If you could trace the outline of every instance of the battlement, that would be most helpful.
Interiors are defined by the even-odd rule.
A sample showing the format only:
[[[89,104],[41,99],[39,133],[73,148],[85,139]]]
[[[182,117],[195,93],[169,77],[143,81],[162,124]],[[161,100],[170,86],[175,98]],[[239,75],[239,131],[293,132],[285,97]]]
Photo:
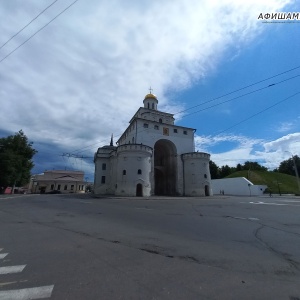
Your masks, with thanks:
[[[189,159],[205,159],[210,160],[210,154],[202,152],[189,152],[191,153],[186,153],[182,154],[182,157],[184,160]]]
[[[117,151],[117,153],[126,152],[128,151],[133,152],[141,152],[139,151],[148,152],[151,156],[153,152],[153,148],[145,145],[139,144],[126,144],[118,146]]]

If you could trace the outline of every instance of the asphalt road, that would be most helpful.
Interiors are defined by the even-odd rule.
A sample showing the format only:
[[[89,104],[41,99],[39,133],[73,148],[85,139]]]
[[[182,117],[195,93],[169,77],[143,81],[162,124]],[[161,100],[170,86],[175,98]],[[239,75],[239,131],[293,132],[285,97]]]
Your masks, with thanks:
[[[221,196],[201,198],[93,198],[89,195],[38,195],[0,196],[0,300],[9,299],[111,299],[274,299],[300,300],[300,197],[233,197]]]

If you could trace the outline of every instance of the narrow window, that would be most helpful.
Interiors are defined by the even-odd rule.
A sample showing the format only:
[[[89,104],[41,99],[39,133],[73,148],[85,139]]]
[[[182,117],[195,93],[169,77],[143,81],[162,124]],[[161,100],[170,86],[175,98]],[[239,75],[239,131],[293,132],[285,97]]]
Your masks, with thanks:
[[[154,125],[154,129],[159,130],[159,126],[158,125]]]
[[[154,103],[152,103],[152,109],[154,109]]]
[[[105,184],[105,178],[106,180],[105,176],[102,176],[101,179],[101,183],[104,184]]]
[[[160,123],[162,123],[162,119],[160,117],[159,122]]]
[[[61,189],[61,185],[60,184],[57,186],[57,190],[60,190]]]
[[[187,135],[187,131],[185,129],[183,132],[184,135]]]
[[[150,107],[149,102],[148,104],[148,110]]]
[[[74,185],[71,185],[71,189],[73,192],[74,188]]]
[[[134,144],[134,136],[132,139],[132,144]]]
[[[54,184],[51,184],[51,190],[54,190]]]
[[[204,178],[207,178],[207,174],[204,174]]]
[[[65,185],[64,188],[64,190],[67,190],[67,185]]]
[[[102,170],[106,170],[106,163],[103,163],[102,166]]]
[[[177,129],[174,129],[174,133],[177,133],[178,132]]]
[[[142,170],[140,169],[138,169],[138,174],[142,174]]]
[[[123,170],[123,175],[126,175],[126,170]]]
[[[143,127],[146,128],[148,128],[148,124],[146,123],[144,123]]]

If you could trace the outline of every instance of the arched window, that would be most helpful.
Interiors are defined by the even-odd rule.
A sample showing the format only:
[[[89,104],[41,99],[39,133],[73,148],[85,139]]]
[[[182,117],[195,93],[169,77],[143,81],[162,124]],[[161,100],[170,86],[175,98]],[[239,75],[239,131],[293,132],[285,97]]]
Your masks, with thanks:
[[[138,174],[142,174],[142,170],[140,169],[138,169]]]
[[[207,174],[204,174],[204,178],[207,178]]]
[[[160,123],[162,123],[162,119],[160,117],[159,122]]]
[[[123,175],[126,175],[126,170],[123,170]]]
[[[150,108],[150,104],[148,102],[148,110]]]
[[[152,103],[152,109],[154,109],[154,103]]]

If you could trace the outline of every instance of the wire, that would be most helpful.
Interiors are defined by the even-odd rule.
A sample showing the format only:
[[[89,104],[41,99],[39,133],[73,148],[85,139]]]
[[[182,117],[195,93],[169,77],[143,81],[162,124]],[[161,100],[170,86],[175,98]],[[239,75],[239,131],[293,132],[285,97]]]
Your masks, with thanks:
[[[300,76],[300,74],[295,76],[294,76],[275,83],[270,84],[266,86],[255,90],[238,96],[222,102],[215,104],[197,111],[193,112],[189,114],[184,115],[182,118],[184,118],[193,114],[195,114],[199,112],[204,111],[217,106],[237,99],[254,93],[280,84],[287,81],[291,80]],[[71,153],[78,153],[86,151],[90,148],[94,146],[104,142],[108,140],[109,139],[101,141],[100,141],[97,143],[91,144],[82,148],[80,148],[77,150],[72,151]],[[140,133],[148,130],[146,129],[142,129],[144,130],[139,130],[138,133]],[[113,136],[118,137],[122,136],[123,132],[122,134],[115,135]]]
[[[297,75],[284,80],[280,81],[276,83],[270,84],[269,85],[262,88],[260,88],[242,95],[238,96],[222,102],[216,104],[191,113],[184,115],[182,118],[195,114],[199,112],[204,111],[208,109],[212,108],[225,103],[230,102],[237,99],[254,93],[260,91],[274,86],[290,80],[296,78],[300,76],[300,74]]]
[[[255,85],[271,79],[279,76],[297,69],[300,68],[300,66],[298,66],[296,67],[283,72],[277,74],[270,77],[264,79],[251,84],[238,89],[223,95],[217,97],[210,100],[204,102],[198,105],[194,106],[191,107],[179,112],[178,112],[173,115],[179,114],[194,108],[205,104],[219,99],[237,92]]]
[[[280,101],[279,101],[272,105],[258,112],[243,120],[223,130],[217,133],[216,135],[219,135],[224,132],[230,129],[239,125],[244,122],[245,122],[254,117],[274,107],[284,102],[297,95],[300,94],[300,92],[298,92],[294,94]]]
[[[55,3],[59,0],[56,0],[53,2],[43,10],[35,17],[28,23],[16,33],[1,46],[0,45],[0,49],[1,49],[7,44],[15,37],[20,33],[26,28],[42,14],[48,9]]]
[[[0,64],[1,63],[12,54],[22,46],[26,43],[38,33],[51,23],[62,14],[72,6],[79,0],[76,0],[73,2],[62,11],[53,18],[47,23],[38,30],[33,34],[17,47],[6,55],[5,57],[0,60]]]

